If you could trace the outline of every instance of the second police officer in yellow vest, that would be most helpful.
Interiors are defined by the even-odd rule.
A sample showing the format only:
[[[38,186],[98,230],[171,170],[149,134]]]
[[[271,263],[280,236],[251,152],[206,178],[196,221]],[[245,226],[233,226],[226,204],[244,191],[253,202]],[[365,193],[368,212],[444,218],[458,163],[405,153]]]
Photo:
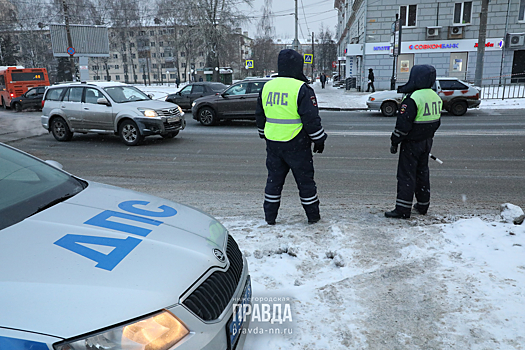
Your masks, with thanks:
[[[396,125],[391,137],[391,153],[397,153],[398,145],[401,144],[397,173],[397,196],[395,210],[385,213],[385,217],[396,218],[410,218],[412,206],[414,194],[417,201],[413,208],[420,214],[426,214],[430,203],[429,158],[434,134],[440,125],[440,116],[442,104],[441,98],[431,89],[436,79],[436,71],[434,67],[429,65],[415,65],[411,70],[408,83],[398,88],[398,92],[407,94],[401,104],[397,117]]]
[[[322,154],[327,136],[321,124],[315,93],[307,83],[307,79],[303,73],[303,58],[299,53],[293,50],[287,49],[280,52],[278,58],[278,77],[267,82],[264,86],[258,98],[256,113],[256,120],[260,137],[266,139],[266,148],[267,154],[266,163],[268,174],[265,190],[264,210],[266,222],[271,225],[275,224],[281,200],[281,194],[287,173],[291,170],[298,186],[301,203],[306,213],[309,223],[315,223],[320,220],[319,203],[315,181],[311,144],[314,143],[314,152]]]

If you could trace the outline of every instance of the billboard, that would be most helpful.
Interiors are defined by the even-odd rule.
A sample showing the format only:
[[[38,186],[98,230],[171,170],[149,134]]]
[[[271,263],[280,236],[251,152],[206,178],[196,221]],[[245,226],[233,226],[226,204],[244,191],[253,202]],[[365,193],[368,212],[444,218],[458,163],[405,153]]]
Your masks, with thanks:
[[[109,49],[108,28],[104,26],[80,25],[69,25],[72,43],[70,47],[68,42],[66,30],[66,26],[62,24],[50,24],[50,32],[52,44],[53,54],[56,57],[69,57],[68,48],[72,47],[74,50],[74,57],[109,57]]]

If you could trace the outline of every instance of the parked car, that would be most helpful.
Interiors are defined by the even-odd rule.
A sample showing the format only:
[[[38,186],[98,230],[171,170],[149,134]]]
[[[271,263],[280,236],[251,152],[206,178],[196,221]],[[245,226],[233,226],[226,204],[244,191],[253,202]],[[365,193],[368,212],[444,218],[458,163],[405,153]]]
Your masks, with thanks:
[[[258,96],[264,85],[271,78],[261,78],[259,79],[251,79],[238,82],[221,93],[217,95],[203,97],[195,100],[192,106],[193,119],[199,121],[202,125],[209,126],[217,124],[222,120],[231,119],[246,119],[255,120],[255,112]]]
[[[439,95],[443,102],[443,109],[457,116],[464,115],[469,108],[475,108],[479,106],[481,102],[480,97],[480,88],[471,85],[456,78],[448,77],[439,77],[432,88]],[[401,104],[404,95],[391,90],[372,93],[367,100],[367,105],[370,110],[380,110],[384,116],[390,117],[395,115]]]
[[[47,87],[43,86],[39,87],[34,87],[30,89],[25,93],[20,96],[20,97],[12,99],[11,106],[15,111],[19,112],[25,109],[42,109],[42,99],[44,94]]]
[[[198,98],[210,95],[214,95],[223,91],[229,86],[218,82],[197,82],[189,84],[179,91],[173,94],[169,94],[165,99],[167,102],[171,102],[177,104],[183,109],[191,110],[193,101]]]
[[[232,317],[235,303],[237,314],[251,308],[251,284],[247,262],[234,239],[218,221],[196,209],[153,196],[81,179],[62,171],[58,163],[50,164],[0,142],[0,311],[0,349],[5,350],[63,350],[118,349],[122,350],[151,349],[161,350],[242,349],[250,317]]]
[[[57,141],[71,141],[74,132],[86,133],[91,132],[102,134],[112,134],[119,135],[123,143],[129,146],[138,145],[148,135],[160,135],[164,138],[173,138],[185,127],[186,123],[182,109],[178,106],[164,101],[153,100],[147,95],[135,87],[120,83],[108,82],[87,83],[83,82],[52,86],[47,89],[42,102],[42,114],[41,121],[44,128],[53,134]]]

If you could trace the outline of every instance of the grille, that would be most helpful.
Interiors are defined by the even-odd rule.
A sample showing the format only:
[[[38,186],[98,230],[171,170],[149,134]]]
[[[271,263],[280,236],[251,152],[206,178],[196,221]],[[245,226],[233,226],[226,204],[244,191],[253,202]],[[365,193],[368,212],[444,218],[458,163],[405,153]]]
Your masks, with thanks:
[[[169,108],[171,109],[166,109],[158,110],[156,111],[159,116],[172,117],[181,115],[179,109],[177,108]]]
[[[234,239],[229,234],[228,239],[227,252],[226,252],[230,265],[227,271],[215,271],[189,296],[183,302],[184,305],[204,321],[210,321],[218,319],[231,300],[241,278],[243,267],[243,258],[238,246]]]

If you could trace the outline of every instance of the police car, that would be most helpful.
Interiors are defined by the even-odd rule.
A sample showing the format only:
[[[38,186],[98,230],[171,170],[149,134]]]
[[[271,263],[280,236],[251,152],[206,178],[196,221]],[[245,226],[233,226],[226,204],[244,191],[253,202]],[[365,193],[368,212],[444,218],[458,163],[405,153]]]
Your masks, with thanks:
[[[219,222],[198,210],[153,196],[80,179],[61,170],[57,162],[43,161],[0,142],[0,350],[77,350],[100,349],[129,350],[242,349],[249,320],[244,317],[232,317],[235,304],[251,303],[251,286],[247,263],[233,238]]]

